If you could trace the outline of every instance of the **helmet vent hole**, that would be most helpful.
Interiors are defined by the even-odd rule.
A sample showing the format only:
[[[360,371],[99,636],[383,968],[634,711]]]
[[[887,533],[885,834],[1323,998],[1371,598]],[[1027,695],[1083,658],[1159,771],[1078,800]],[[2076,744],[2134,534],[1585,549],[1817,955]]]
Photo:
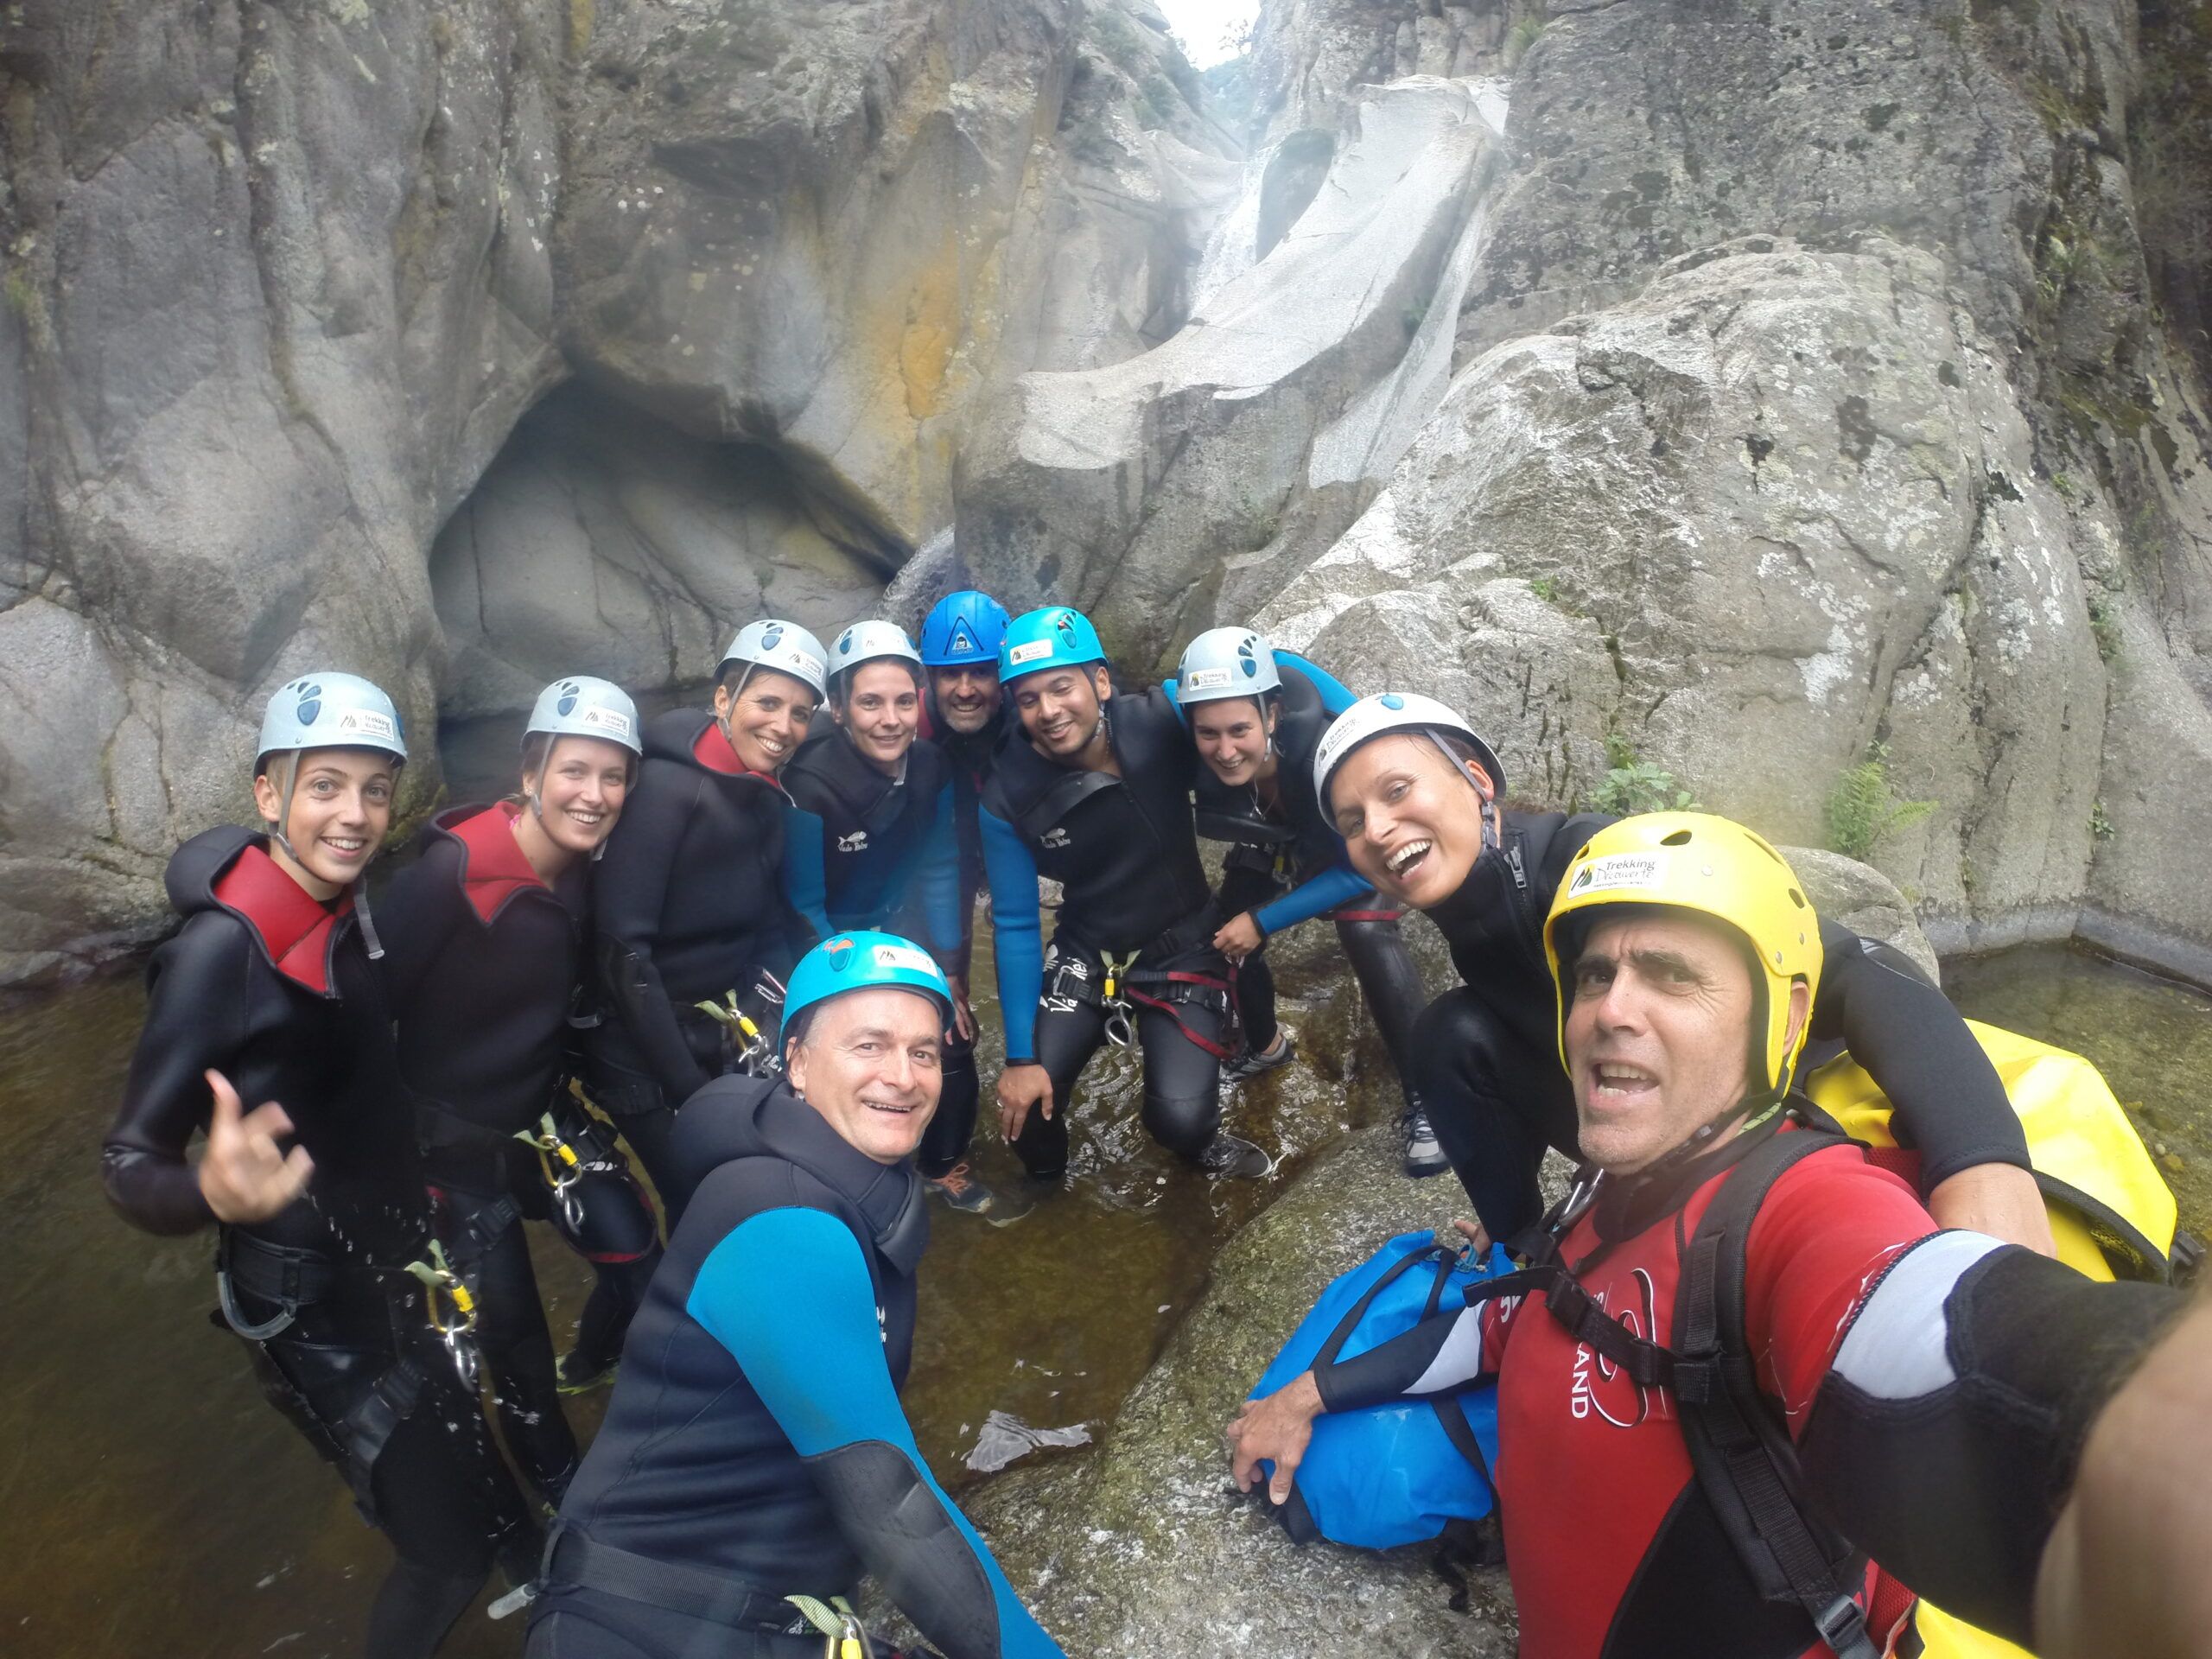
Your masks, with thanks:
[[[1794,904],[1802,909],[1808,907],[1806,900],[1799,891],[1793,887],[1789,889],[1789,894]]]
[[[1663,837],[1660,844],[1663,846],[1675,847],[1688,844],[1692,838],[1692,831],[1682,828]]]

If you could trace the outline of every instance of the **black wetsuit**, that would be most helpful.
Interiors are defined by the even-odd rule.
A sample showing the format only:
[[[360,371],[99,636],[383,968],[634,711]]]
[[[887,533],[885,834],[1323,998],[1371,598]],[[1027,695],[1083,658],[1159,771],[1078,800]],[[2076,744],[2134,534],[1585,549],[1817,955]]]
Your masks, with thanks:
[[[587,1038],[588,1081],[594,1100],[613,1116],[652,1177],[672,1228],[687,1195],[666,1152],[675,1112],[693,1093],[735,1062],[725,1029],[695,1005],[736,992],[741,1005],[772,1039],[777,1016],[758,989],[764,971],[783,981],[813,940],[813,931],[786,899],[783,864],[789,800],[773,778],[744,770],[713,717],[680,709],[654,718],[644,728],[645,760],[594,876],[594,912],[602,998],[602,1021]]]
[[[571,1013],[586,967],[588,866],[580,861],[550,887],[534,871],[513,833],[517,806],[453,808],[433,821],[420,858],[394,878],[378,906],[401,1074],[413,1097],[439,1232],[457,1266],[478,1288],[479,1333],[508,1446],[541,1495],[557,1503],[578,1453],[558,1399],[553,1350],[521,1218],[554,1219],[569,1243],[594,1263],[598,1280],[578,1324],[578,1370],[594,1375],[612,1362],[659,1255],[655,1220],[618,1151],[565,1090],[573,1069]],[[515,1137],[538,1130],[547,1115],[581,1160],[556,1205],[536,1149]]]
[[[264,837],[228,826],[195,836],[170,861],[166,885],[184,924],[149,963],[148,1010],[118,1116],[102,1151],[108,1196],[128,1221],[156,1234],[182,1234],[216,1225],[186,1151],[212,1113],[207,1068],[226,1075],[248,1112],[267,1100],[281,1103],[315,1167],[306,1195],[266,1223],[218,1228],[217,1263],[232,1326],[246,1342],[264,1395],[347,1479],[360,1509],[389,1536],[399,1555],[372,1613],[369,1650],[378,1656],[429,1654],[475,1593],[502,1542],[526,1542],[520,1495],[499,1459],[482,1414],[428,1332],[423,1293],[399,1268],[420,1255],[428,1235],[428,1205],[378,984],[346,900],[318,903],[269,858]]]
[[[529,1643],[531,1659],[693,1659],[693,1656],[821,1655],[822,1637],[800,1637],[787,1595],[847,1596],[865,1568],[949,1659],[1052,1659],[1060,1652],[1022,1609],[978,1537],[929,1474],[898,1401],[913,1344],[917,1270],[927,1238],[926,1205],[911,1164],[879,1165],[849,1144],[779,1079],[724,1077],[683,1112],[673,1143],[696,1193],[632,1328],[607,1419],[565,1500]]]
[[[1510,1239],[1536,1223],[1543,1211],[1535,1174],[1548,1145],[1580,1160],[1573,1090],[1559,1058],[1556,1000],[1542,944],[1543,924],[1568,863],[1590,837],[1615,820],[1601,816],[1504,811],[1501,842],[1484,850],[1459,889],[1427,913],[1444,934],[1464,984],[1433,1001],[1418,1021],[1414,1039],[1422,1096],[1439,1139],[1491,1236]],[[1921,1152],[1923,1195],[1960,1170],[1990,1162],[2030,1167],[2024,1135],[1992,1065],[1952,1004],[1897,951],[1825,921],[1821,931],[1825,963],[1814,1000],[1811,1040],[1846,1047],[1894,1103],[1893,1134]]]
[[[1051,1075],[1056,1109],[1052,1119],[1032,1111],[1014,1145],[1026,1166],[1035,1175],[1057,1174],[1067,1162],[1067,1109],[1077,1077],[1108,1034],[1103,1002],[1104,957],[1138,959],[1121,984],[1139,1008],[1135,1035],[1144,1052],[1144,1122],[1155,1141],[1193,1160],[1212,1142],[1219,1122],[1219,1059],[1228,1032],[1228,965],[1211,943],[1220,920],[1200,862],[1189,798],[1198,762],[1171,700],[1159,690],[1116,694],[1105,705],[1109,743],[1122,774],[1065,767],[1039,754],[1014,724],[999,749],[982,796],[981,831],[994,899],[1009,1060],[1033,1057]],[[1016,912],[1040,873],[1063,884],[1063,906],[1036,997],[1016,987],[1037,982]]]
[[[1409,1110],[1421,1108],[1412,1066],[1412,1033],[1427,996],[1400,928],[1402,909],[1387,903],[1351,868],[1344,841],[1325,814],[1313,785],[1313,756],[1328,724],[1355,701],[1347,689],[1304,658],[1280,651],[1274,652],[1281,685],[1274,746],[1278,756],[1276,802],[1263,806],[1254,787],[1232,789],[1201,764],[1196,786],[1197,825],[1200,835],[1232,842],[1217,899],[1225,918],[1250,911],[1265,938],[1318,915],[1331,918],[1396,1072]],[[1236,991],[1245,1045],[1254,1053],[1272,1046],[1277,1033],[1274,988],[1263,944],[1236,966]]]
[[[803,743],[780,778],[793,803],[786,848],[787,894],[821,933],[852,929],[885,930],[913,938],[928,947],[948,974],[963,972],[970,916],[961,906],[956,787],[950,762],[936,742],[918,737],[906,753],[898,779],[888,777],[861,754],[845,732],[835,726]],[[920,1150],[920,1167],[930,1178],[943,1176],[958,1162],[972,1134],[980,1094],[973,1045],[947,1034],[939,1105]]]

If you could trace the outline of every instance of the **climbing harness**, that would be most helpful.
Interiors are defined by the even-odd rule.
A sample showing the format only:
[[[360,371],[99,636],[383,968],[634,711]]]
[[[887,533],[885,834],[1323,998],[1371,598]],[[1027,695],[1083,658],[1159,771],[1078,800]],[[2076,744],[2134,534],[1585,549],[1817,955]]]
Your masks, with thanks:
[[[785,1596],[783,1600],[798,1610],[810,1624],[827,1638],[824,1650],[825,1659],[874,1659],[875,1650],[849,1603],[842,1597],[833,1597],[826,1603],[810,1596],[797,1594]]]
[[[1137,1012],[1144,1007],[1166,1014],[1186,1039],[1217,1060],[1232,1062],[1240,1052],[1239,1020],[1233,981],[1217,975],[1183,969],[1139,969],[1135,966],[1142,950],[1119,954],[1099,951],[1101,983],[1092,989],[1090,964],[1082,957],[1054,945],[1047,963],[1051,970],[1042,1006],[1055,1012],[1072,1012],[1084,1004],[1100,1008],[1104,1015],[1104,1035],[1114,1046],[1125,1049],[1138,1046]],[[1227,1028],[1218,1041],[1193,1028],[1181,1014],[1179,1002],[1218,998],[1227,1015]],[[1157,995],[1138,988],[1141,983],[1162,988]]]
[[[721,1027],[729,1071],[765,1077],[779,1075],[783,1065],[773,1042],[740,1004],[736,990],[725,991],[723,1002],[704,1000],[694,1005]],[[768,1008],[780,1010],[785,1000],[785,985],[772,974],[764,969],[760,974],[753,989]]]
[[[477,1301],[467,1284],[450,1267],[442,1242],[430,1240],[425,1259],[409,1263],[404,1270],[423,1284],[429,1326],[440,1338],[464,1388],[473,1395],[480,1391],[482,1356],[474,1336],[480,1320]],[[440,1298],[444,1299],[446,1311],[442,1312]]]

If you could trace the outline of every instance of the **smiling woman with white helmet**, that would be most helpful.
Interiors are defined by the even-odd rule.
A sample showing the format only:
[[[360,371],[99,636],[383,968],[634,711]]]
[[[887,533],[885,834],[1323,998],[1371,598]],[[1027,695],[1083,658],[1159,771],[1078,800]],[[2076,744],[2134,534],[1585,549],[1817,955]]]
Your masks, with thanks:
[[[1494,750],[1457,711],[1431,696],[1394,692],[1362,699],[1332,724],[1314,754],[1315,789],[1346,841],[1352,863],[1385,897],[1424,911],[1444,934],[1464,984],[1431,1003],[1416,1027],[1421,1092],[1440,1141],[1491,1236],[1509,1240],[1535,1224],[1543,1211],[1535,1175],[1547,1147],[1579,1157],[1574,1104],[1554,1056],[1554,1010],[1541,944],[1543,918],[1574,852],[1614,820],[1601,815],[1523,811],[1504,806],[1505,772]],[[2051,1233],[2029,1167],[2025,1137],[1992,1065],[1954,1007],[1898,951],[1827,921],[1813,1035],[1828,1056],[1846,1047],[1889,1096],[1922,1154],[1921,1185],[1930,1208],[1945,1225],[1972,1226],[2051,1253]]]
[[[640,776],[594,874],[594,907],[603,1017],[588,1036],[588,1082],[594,1101],[610,1113],[655,1181],[671,1230],[686,1201],[686,1185],[666,1158],[675,1111],[711,1077],[766,1057],[744,1031],[771,1029],[781,982],[813,939],[813,929],[786,899],[784,867],[788,798],[777,776],[798,749],[824,689],[828,653],[812,633],[789,620],[769,619],[750,624],[736,634],[717,671],[711,713],[676,709],[645,722]],[[718,1020],[700,1005],[713,1004],[729,1017]]]
[[[554,682],[537,698],[522,738],[520,799],[443,811],[423,833],[422,856],[394,878],[385,899],[386,963],[401,1072],[414,1098],[440,1237],[477,1295],[483,1349],[508,1449],[539,1496],[556,1503],[578,1454],[558,1399],[555,1354],[522,1226],[524,1216],[553,1219],[566,1241],[594,1264],[599,1280],[580,1319],[576,1345],[560,1372],[574,1384],[607,1375],[659,1253],[652,1213],[609,1136],[566,1092],[586,979],[590,868],[621,812],[642,749],[633,702],[608,681],[580,676]]]
[[[1332,920],[1402,1088],[1402,1165],[1409,1178],[1439,1174],[1448,1166],[1420,1101],[1412,1057],[1412,1026],[1427,998],[1398,925],[1402,910],[1378,899],[1368,880],[1350,868],[1344,844],[1313,791],[1313,756],[1325,728],[1356,701],[1350,691],[1319,666],[1244,627],[1208,629],[1185,646],[1175,680],[1168,683],[1203,763],[1194,790],[1198,834],[1233,842],[1217,897],[1227,920],[1214,942],[1234,963],[1246,1052],[1224,1075],[1245,1077],[1290,1059],[1290,1039],[1277,1028],[1274,982],[1265,956],[1265,941],[1285,929],[1319,916]]]
[[[922,657],[903,630],[887,620],[868,620],[847,626],[831,644],[829,706],[836,728],[808,740],[783,775],[796,807],[787,854],[791,899],[823,936],[839,930],[890,928],[928,944],[955,994],[956,1024],[948,1028],[940,1104],[918,1160],[931,1191],[961,1210],[988,1214],[997,1198],[963,1163],[981,1097],[973,1047],[974,1027],[961,961],[964,936],[953,769],[940,745],[919,734],[925,717],[925,677]]]
[[[479,1590],[503,1541],[527,1557],[533,1538],[481,1414],[429,1328],[424,1289],[398,1268],[423,1250],[428,1219],[424,1188],[359,893],[359,879],[385,838],[406,746],[397,710],[381,690],[350,673],[322,672],[290,680],[270,700],[252,783],[265,834],[226,826],[194,836],[170,861],[166,885],[184,923],[149,964],[147,1018],[102,1165],[108,1195],[128,1220],[159,1235],[217,1229],[218,1300],[270,1400],[346,1475],[358,1503],[398,1551],[372,1612],[367,1649],[377,1655],[427,1655]],[[186,1154],[195,1133],[207,1140],[197,1166]]]

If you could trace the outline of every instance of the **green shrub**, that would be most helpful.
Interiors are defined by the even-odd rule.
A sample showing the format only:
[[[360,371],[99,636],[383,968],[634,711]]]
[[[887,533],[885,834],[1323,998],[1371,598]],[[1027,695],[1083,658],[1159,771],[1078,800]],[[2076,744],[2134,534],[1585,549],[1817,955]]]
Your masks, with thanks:
[[[1641,760],[1625,739],[1614,733],[1605,739],[1609,770],[1588,794],[1587,805],[1591,810],[1622,817],[1656,811],[1699,810],[1691,791],[1681,788],[1670,771]]]
[[[1865,760],[1842,774],[1827,803],[1827,819],[1830,849],[1849,857],[1866,861],[1879,841],[1891,831],[1927,817],[1937,803],[1932,800],[1902,801],[1896,796],[1889,771],[1888,745],[1878,741],[1869,747]]]

